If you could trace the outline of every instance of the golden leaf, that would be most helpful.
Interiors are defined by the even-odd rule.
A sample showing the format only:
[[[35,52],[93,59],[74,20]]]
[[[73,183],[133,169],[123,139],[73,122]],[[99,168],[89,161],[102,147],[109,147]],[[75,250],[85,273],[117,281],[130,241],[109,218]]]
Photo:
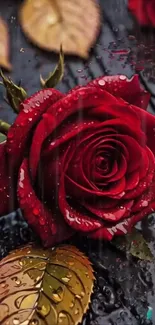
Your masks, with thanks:
[[[62,80],[64,72],[64,56],[62,48],[62,45],[60,48],[59,61],[54,71],[48,75],[50,76],[45,80],[44,80],[41,75],[40,78],[41,86],[44,88],[53,88]]]
[[[0,66],[8,70],[11,70],[12,67],[10,62],[9,61],[9,40],[8,29],[6,23],[2,20],[4,19],[0,18]]]
[[[23,30],[33,43],[44,49],[58,52],[62,43],[64,53],[69,54],[77,55],[87,59],[89,50],[95,42],[99,32],[100,22],[100,10],[96,0],[25,0],[24,4],[21,7],[19,15],[20,20]]]
[[[19,108],[20,104],[27,96],[27,94],[24,88],[21,87],[16,85],[12,80],[4,76],[4,75],[0,69],[0,75],[3,81],[3,84],[6,90],[6,94],[7,100],[10,105],[14,110],[17,113],[19,113]]]
[[[0,324],[30,325],[73,325],[77,324],[82,320],[83,314],[87,311],[89,304],[94,282],[94,277],[92,267],[88,259],[76,248],[72,246],[59,246],[59,248],[46,250],[30,245],[13,252],[7,257],[0,262]]]

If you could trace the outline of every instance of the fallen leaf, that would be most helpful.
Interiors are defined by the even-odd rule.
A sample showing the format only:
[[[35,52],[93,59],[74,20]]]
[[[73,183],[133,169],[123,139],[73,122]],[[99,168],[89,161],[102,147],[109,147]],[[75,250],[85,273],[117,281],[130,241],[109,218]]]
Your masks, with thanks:
[[[3,81],[3,84],[6,90],[6,94],[7,100],[10,105],[14,110],[17,114],[19,112],[19,108],[20,104],[27,96],[27,94],[25,90],[21,87],[14,84],[12,80],[4,76],[4,75],[0,69],[0,75]]]
[[[122,251],[130,254],[135,257],[139,258],[139,259],[147,261],[152,261],[154,257],[153,256],[147,243],[140,231],[139,231],[135,229],[132,231],[133,232],[126,235],[126,236],[114,238],[114,239],[111,243],[118,249]]]
[[[8,70],[11,70],[12,67],[10,62],[9,61],[9,38],[8,29],[6,23],[2,20],[4,19],[0,18],[0,66]]]
[[[64,56],[62,48],[62,46],[61,45],[59,57],[59,61],[55,69],[52,73],[50,73],[48,78],[45,80],[44,80],[41,75],[40,77],[41,86],[44,88],[53,88],[62,80],[64,72]]]
[[[93,45],[97,38],[100,27],[100,10],[97,0],[25,0],[20,10],[19,15],[20,20],[23,30],[30,40],[38,46],[46,50],[58,52],[62,43],[64,53],[76,55],[86,59],[88,56],[89,50]]]
[[[0,321],[1,325],[9,323],[15,325],[24,324],[39,325],[43,324],[50,325],[55,325],[59,324],[68,325],[75,325],[82,321],[83,315],[87,310],[89,305],[94,283],[94,277],[92,267],[87,257],[82,254],[76,247],[70,246],[59,246],[58,248],[45,250],[31,245],[25,247],[12,252],[9,256],[3,259],[0,263]]]

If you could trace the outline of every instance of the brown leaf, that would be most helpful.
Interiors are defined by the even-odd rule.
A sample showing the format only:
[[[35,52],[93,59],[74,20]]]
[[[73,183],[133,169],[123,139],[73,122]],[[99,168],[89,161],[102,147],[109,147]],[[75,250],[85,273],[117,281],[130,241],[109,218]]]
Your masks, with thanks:
[[[6,23],[2,20],[4,19],[0,18],[0,66],[8,70],[11,70],[12,67],[9,61],[9,40],[8,29]]]
[[[20,10],[20,22],[25,33],[30,39],[34,43],[40,47],[47,50],[59,52],[60,46],[62,44],[64,53],[69,54],[77,55],[87,59],[89,50],[96,40],[99,31],[100,23],[100,10],[96,0],[25,0],[25,1]]]
[[[84,313],[87,311],[89,304],[94,282],[94,277],[91,265],[87,257],[76,248],[72,246],[59,246],[59,248],[46,250],[30,245],[13,252],[7,257],[0,262],[0,325],[8,324],[6,323],[17,325],[21,324],[42,325],[56,325],[60,324],[67,325],[75,325],[81,322]]]

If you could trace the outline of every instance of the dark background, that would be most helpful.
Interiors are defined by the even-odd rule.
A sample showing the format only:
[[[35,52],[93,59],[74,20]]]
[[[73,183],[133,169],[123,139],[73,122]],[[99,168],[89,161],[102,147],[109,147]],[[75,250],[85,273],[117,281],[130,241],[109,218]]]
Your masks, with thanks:
[[[102,10],[102,30],[94,48],[90,52],[90,56],[87,62],[75,57],[66,57],[65,76],[58,87],[62,92],[66,92],[71,88],[78,84],[86,84],[89,80],[102,75],[124,74],[130,77],[136,72],[139,73],[141,84],[152,93],[149,109],[153,114],[155,111],[155,50],[154,31],[150,30],[140,30],[133,18],[129,13],[127,9],[127,1],[123,0],[101,0],[100,3]],[[153,310],[153,321],[147,321],[147,317],[148,305],[155,309],[155,299],[154,294],[155,278],[154,273],[155,271],[154,262],[150,263],[139,261],[131,257],[127,259],[125,254],[118,251],[109,244],[107,245],[100,242],[93,242],[87,239],[83,239],[81,244],[81,238],[77,238],[73,243],[86,252],[94,263],[96,272],[97,279],[90,309],[83,321],[83,325],[140,325],[155,324],[155,314]],[[13,72],[9,74],[16,83],[22,80],[22,86],[31,94],[40,88],[39,75],[47,76],[50,71],[52,71],[58,59],[58,55],[42,51],[30,44],[30,43],[22,33],[18,22],[17,9],[22,1],[12,0],[1,0],[0,7],[0,14],[8,22],[11,42],[11,60],[13,67]],[[13,215],[5,217],[0,220],[0,257],[5,256],[12,249],[32,239],[33,235],[19,213],[14,213]],[[155,225],[154,216],[150,216],[148,220],[143,221],[138,227],[142,228],[143,233],[155,255]],[[3,89],[1,86],[0,91],[0,118],[12,123],[16,116],[6,103],[4,97]]]

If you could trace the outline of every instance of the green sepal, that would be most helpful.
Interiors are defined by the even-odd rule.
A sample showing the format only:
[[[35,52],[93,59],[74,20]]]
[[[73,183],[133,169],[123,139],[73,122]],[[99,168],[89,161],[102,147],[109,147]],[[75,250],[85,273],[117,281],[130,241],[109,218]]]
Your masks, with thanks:
[[[62,80],[64,73],[64,54],[61,45],[59,56],[59,61],[56,67],[53,72],[50,73],[47,79],[44,80],[40,74],[40,80],[42,88],[53,88]]]
[[[20,87],[13,83],[13,81],[9,78],[5,77],[1,69],[0,71],[0,75],[3,81],[3,83],[2,83],[6,90],[6,97],[7,101],[9,104],[13,109],[16,113],[19,113],[19,107],[21,102],[27,97],[27,93],[24,88]]]

